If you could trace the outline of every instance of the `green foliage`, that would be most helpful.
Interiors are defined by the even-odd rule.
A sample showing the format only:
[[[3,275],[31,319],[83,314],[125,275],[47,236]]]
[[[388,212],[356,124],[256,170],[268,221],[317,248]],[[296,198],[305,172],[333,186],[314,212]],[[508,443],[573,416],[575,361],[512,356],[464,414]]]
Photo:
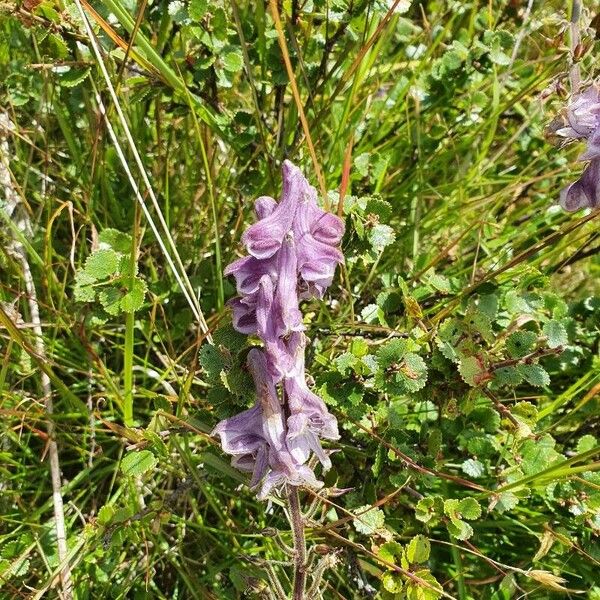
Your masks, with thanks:
[[[596,541],[600,528],[597,424],[600,314],[598,219],[585,213],[565,214],[556,205],[561,188],[575,180],[583,144],[554,147],[544,128],[562,111],[569,89],[568,12],[562,2],[482,2],[401,2],[353,1],[277,3],[301,102],[331,210],[345,217],[344,262],[323,300],[304,300],[309,384],[338,419],[340,439],[326,444],[334,466],[323,475],[326,490],[350,490],[326,497],[309,522],[309,538],[321,553],[334,548],[335,571],[326,571],[323,598],[432,599],[444,594],[457,599],[559,598],[559,589],[542,586],[560,574],[573,595],[598,598]],[[11,181],[32,224],[32,235],[21,236],[36,289],[47,361],[37,357],[27,277],[10,243],[15,223],[2,222],[0,304],[18,328],[2,327],[0,458],[0,597],[61,592],[41,367],[53,369],[52,396],[72,575],[77,598],[237,598],[265,594],[266,572],[258,557],[287,562],[282,543],[292,542],[278,500],[260,504],[247,488],[249,474],[232,467],[209,434],[217,421],[253,404],[255,392],[245,359],[255,340],[234,332],[224,301],[236,295],[233,282],[221,273],[240,253],[241,233],[253,219],[252,200],[261,195],[279,196],[281,160],[291,158],[320,188],[268,3],[168,0],[143,3],[97,0],[88,14],[127,123],[185,271],[211,331],[214,345],[208,344],[133,192],[97,103],[101,99],[133,177],[156,223],[161,225],[73,1],[10,1],[0,9],[0,98],[14,128],[0,131],[3,199]],[[577,60],[584,84],[597,76],[592,6],[584,2]],[[82,403],[75,410],[53,382],[61,382]],[[158,232],[176,264],[175,251],[162,230]],[[280,539],[266,536],[265,528],[279,529]],[[301,491],[304,510],[314,495]],[[311,575],[322,556],[314,551]],[[134,412],[124,426],[125,405]]]
[[[83,267],[76,273],[74,291],[74,299],[79,302],[92,303],[96,302],[100,304],[107,318],[117,316],[122,313],[132,313],[140,310],[143,305],[147,289],[146,283],[137,273],[137,265],[131,255],[132,249],[132,241],[130,236],[113,229],[105,229],[98,237],[99,245],[87,258]],[[96,319],[102,318],[97,315]]]

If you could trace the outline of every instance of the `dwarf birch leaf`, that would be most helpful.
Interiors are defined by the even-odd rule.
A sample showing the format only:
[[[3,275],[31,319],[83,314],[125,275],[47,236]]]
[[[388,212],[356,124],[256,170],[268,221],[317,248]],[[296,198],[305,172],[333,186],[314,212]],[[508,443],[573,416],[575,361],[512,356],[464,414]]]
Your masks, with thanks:
[[[538,364],[525,364],[523,365],[518,365],[517,369],[527,382],[533,386],[540,387],[548,386],[550,383],[550,377],[544,368]]]
[[[118,315],[121,311],[120,302],[122,297],[120,290],[111,286],[103,288],[98,297],[102,306],[107,313],[113,316]]]
[[[510,491],[502,492],[490,503],[490,509],[492,508],[498,512],[503,513],[512,510],[519,503],[519,499],[514,493]]]
[[[382,510],[378,508],[374,508],[368,505],[366,505],[354,510],[354,512],[357,516],[353,521],[354,526],[357,531],[366,535],[373,535],[378,530],[383,528],[385,524],[385,516]]]
[[[101,231],[98,237],[99,245],[101,249],[109,248],[119,253],[126,254],[130,253],[132,248],[132,239],[130,235],[112,228],[108,228]]]
[[[394,242],[395,238],[395,234],[393,228],[385,224],[376,224],[369,233],[369,241],[376,252],[382,252],[386,247]]]
[[[483,362],[481,358],[477,356],[471,356],[461,359],[459,365],[459,372],[464,381],[468,384],[475,387],[484,382],[489,375],[483,364]]]
[[[411,563],[425,563],[429,558],[431,546],[429,539],[424,536],[419,534],[412,538],[406,549],[406,556],[410,564]]]
[[[523,377],[515,366],[508,366],[497,369],[493,371],[495,381],[501,385],[510,385],[515,386],[519,384],[523,381]]]
[[[447,524],[447,528],[450,534],[459,540],[466,540],[470,538],[473,534],[473,530],[471,526],[467,523],[457,518],[451,517],[449,522]]]
[[[207,0],[190,0],[188,8],[189,15],[191,19],[195,21],[199,21],[203,18],[207,11],[208,5]]]
[[[90,68],[84,69],[75,69],[71,68],[70,70],[60,75],[59,81],[61,86],[67,88],[73,88],[77,86],[83,82],[88,76],[90,72]]]
[[[390,571],[386,571],[382,578],[382,583],[385,590],[391,593],[396,594],[401,592],[403,588],[403,581],[400,574],[396,572]]]
[[[556,348],[562,346],[566,346],[568,343],[568,337],[566,329],[562,323],[556,320],[550,320],[544,324],[543,331],[548,340],[547,343],[550,348]]]
[[[395,541],[391,541],[383,544],[380,548],[378,552],[378,556],[383,560],[389,563],[396,564],[401,557],[403,553],[403,549],[402,545]]]
[[[581,453],[586,452],[595,448],[598,444],[597,439],[592,434],[587,434],[580,438],[577,444],[576,450],[578,454]]]
[[[528,331],[518,331],[511,334],[506,341],[506,348],[511,358],[520,358],[530,353],[534,347],[537,337],[535,333]]]
[[[464,498],[459,502],[458,507],[458,511],[462,517],[469,520],[473,520],[478,518],[481,516],[482,512],[481,506],[479,504],[474,498]]]
[[[473,459],[467,459],[462,463],[461,468],[463,472],[472,477],[477,478],[483,476],[485,473],[485,468],[483,464],[477,460]]]

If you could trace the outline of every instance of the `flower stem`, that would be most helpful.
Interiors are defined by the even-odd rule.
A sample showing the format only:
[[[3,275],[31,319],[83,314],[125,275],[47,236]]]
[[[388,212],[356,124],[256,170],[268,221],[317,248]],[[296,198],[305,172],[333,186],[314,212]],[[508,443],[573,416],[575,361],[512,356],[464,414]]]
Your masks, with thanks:
[[[298,490],[298,486],[288,486],[289,519],[292,530],[294,555],[294,571],[292,600],[305,600],[306,575],[306,562],[307,556],[303,517],[301,511]]]

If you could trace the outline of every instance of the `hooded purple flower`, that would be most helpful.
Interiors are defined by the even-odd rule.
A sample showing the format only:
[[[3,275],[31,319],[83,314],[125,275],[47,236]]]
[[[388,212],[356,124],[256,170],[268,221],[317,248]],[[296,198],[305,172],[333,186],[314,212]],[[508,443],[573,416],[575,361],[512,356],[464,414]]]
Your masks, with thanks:
[[[317,205],[316,192],[291,162],[285,161],[283,165],[283,191],[279,203],[265,195],[254,203],[258,221],[247,230],[242,239],[250,255],[235,261],[226,268],[225,274],[234,276],[239,297],[230,301],[234,327],[242,333],[259,335],[265,350],[252,349],[248,356],[248,365],[256,385],[256,402],[254,407],[218,424],[213,433],[220,436],[223,450],[233,456],[232,464],[238,468],[252,473],[251,487],[260,487],[258,498],[264,498],[274,489],[284,485],[306,485],[317,489],[320,485],[308,463],[313,452],[326,470],[332,465],[321,445],[320,439],[339,439],[336,419],[328,411],[323,401],[309,389],[306,380],[304,357],[306,342],[302,317],[298,304],[300,297],[322,297],[326,288],[332,281],[336,265],[344,259],[338,247],[344,231],[343,223],[338,217],[322,210]],[[277,392],[277,385],[281,391],[281,402]]]
[[[211,434],[220,436],[223,451],[233,456],[232,465],[243,471],[252,472],[250,484],[251,489],[260,486],[259,498],[265,498],[272,488],[282,483],[288,482],[298,486],[304,484],[318,488],[318,482],[312,470],[304,464],[309,456],[299,461],[288,447],[287,432],[283,408],[269,372],[265,353],[254,347],[248,355],[248,366],[252,374],[256,388],[256,402],[252,408],[219,423]]]
[[[573,97],[565,110],[564,119],[561,127],[552,126],[556,134],[564,138],[568,141],[585,139],[587,143],[586,150],[578,157],[578,161],[591,161],[586,167],[579,179],[562,190],[560,194],[560,204],[566,211],[574,211],[584,208],[594,208],[600,206],[600,88],[594,83],[583,92]]]

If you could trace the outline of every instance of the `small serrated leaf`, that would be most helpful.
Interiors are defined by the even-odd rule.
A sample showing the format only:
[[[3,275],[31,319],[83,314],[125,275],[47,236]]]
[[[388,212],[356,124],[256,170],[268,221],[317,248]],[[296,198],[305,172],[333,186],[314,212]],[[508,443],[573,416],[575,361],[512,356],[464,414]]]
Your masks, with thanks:
[[[506,341],[506,348],[511,358],[520,358],[530,353],[535,345],[537,338],[536,333],[529,331],[516,331],[509,336]]]
[[[478,356],[468,356],[460,360],[459,367],[459,372],[464,381],[468,384],[475,387],[489,380],[492,377],[485,367],[482,358]]]
[[[207,11],[208,7],[208,0],[190,0],[188,8],[189,17],[194,21],[199,21],[203,18]]]
[[[543,332],[547,339],[548,346],[551,348],[556,348],[568,345],[568,335],[565,326],[560,321],[554,320],[550,320],[543,325]]]
[[[118,315],[121,311],[120,301],[122,296],[120,290],[111,286],[107,286],[100,291],[98,298],[105,311],[112,316]]]
[[[446,523],[449,533],[457,539],[463,541],[469,539],[473,534],[473,528],[467,523],[457,518],[450,518],[450,521]]]
[[[506,367],[502,367],[493,371],[495,381],[500,385],[510,385],[515,386],[519,384],[523,381],[523,377],[515,366],[508,366]]]
[[[376,252],[381,252],[389,245],[395,241],[395,233],[393,228],[388,225],[379,223],[375,225],[369,233],[369,241]]]
[[[485,473],[485,466],[479,461],[475,459],[467,459],[462,463],[461,468],[464,473],[474,478],[482,477]]]
[[[73,88],[77,86],[83,82],[88,76],[90,72],[91,68],[80,69],[76,69],[72,68],[65,72],[60,75],[59,80],[61,86],[67,88]]]
[[[522,365],[518,365],[517,370],[530,385],[538,387],[544,387],[550,385],[550,377],[544,368],[538,364],[526,364]]]
[[[147,289],[146,283],[138,277],[135,277],[131,283],[130,289],[128,289],[121,299],[120,304],[120,308],[125,312],[134,312],[140,309],[144,302],[144,300]]]
[[[88,276],[93,278],[96,280],[103,280],[115,274],[119,267],[120,256],[115,251],[110,248],[99,248],[90,255],[85,262],[84,271]]]
[[[99,233],[98,240],[100,249],[110,248],[118,253],[126,254],[130,253],[132,249],[132,239],[130,235],[112,228],[106,228]]]
[[[481,516],[482,512],[481,506],[479,505],[478,501],[473,498],[469,497],[461,500],[458,505],[458,511],[462,517],[468,520],[473,520],[478,518]]]
[[[431,547],[429,539],[420,534],[412,538],[406,548],[406,556],[410,564],[419,563],[425,563],[429,558]]]
[[[354,526],[357,531],[366,535],[373,535],[378,530],[383,528],[385,524],[385,515],[381,509],[366,505],[354,510],[354,512],[357,516],[353,521]]]

